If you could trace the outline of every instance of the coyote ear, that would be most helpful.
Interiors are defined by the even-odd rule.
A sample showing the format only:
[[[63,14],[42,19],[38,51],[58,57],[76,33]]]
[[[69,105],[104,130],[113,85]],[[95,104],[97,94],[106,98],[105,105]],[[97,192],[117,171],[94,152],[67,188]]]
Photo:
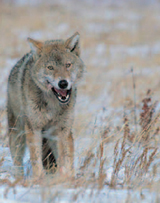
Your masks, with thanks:
[[[42,50],[43,44],[42,42],[36,40],[30,39],[32,38],[27,38],[27,42],[28,41],[30,46],[33,51],[39,54]]]
[[[78,32],[75,33],[75,34],[68,39],[67,39],[65,43],[65,47],[70,50],[70,51],[74,53],[78,56],[80,55],[80,45],[79,40],[80,36]]]

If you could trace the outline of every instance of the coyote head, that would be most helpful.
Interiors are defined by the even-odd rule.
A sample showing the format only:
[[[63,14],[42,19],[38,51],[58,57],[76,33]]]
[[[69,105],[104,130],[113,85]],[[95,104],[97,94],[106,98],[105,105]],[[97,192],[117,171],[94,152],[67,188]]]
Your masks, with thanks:
[[[47,92],[53,95],[58,99],[60,103],[67,103],[69,100],[72,93],[73,88],[75,88],[78,82],[82,77],[84,69],[84,65],[82,59],[81,61],[80,56],[79,33],[75,33],[74,35],[65,41],[63,40],[52,40],[44,42],[37,41],[30,38],[28,38],[33,54],[34,59],[35,63],[31,69],[31,74],[34,80],[38,87]]]

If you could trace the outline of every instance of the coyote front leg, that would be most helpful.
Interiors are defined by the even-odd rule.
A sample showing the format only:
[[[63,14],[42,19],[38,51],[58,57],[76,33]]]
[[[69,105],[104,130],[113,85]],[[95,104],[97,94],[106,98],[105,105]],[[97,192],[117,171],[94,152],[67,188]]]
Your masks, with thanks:
[[[30,158],[32,166],[33,176],[34,178],[39,177],[43,175],[44,175],[44,173],[42,161],[42,137],[41,132],[37,130],[33,130],[33,131],[27,127],[26,126],[27,131],[26,129],[26,135],[27,145],[29,149],[30,153]]]
[[[58,162],[60,173],[64,174],[68,176],[74,176],[74,170],[73,166],[74,162],[74,142],[73,138],[72,133],[70,130],[67,132],[64,130],[62,130],[59,138],[58,145],[58,153],[59,155]]]

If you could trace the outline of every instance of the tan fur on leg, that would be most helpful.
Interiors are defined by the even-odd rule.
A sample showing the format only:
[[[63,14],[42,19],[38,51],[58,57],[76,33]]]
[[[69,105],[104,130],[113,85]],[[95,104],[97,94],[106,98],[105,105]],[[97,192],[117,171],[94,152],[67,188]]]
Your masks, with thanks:
[[[30,153],[30,157],[32,166],[33,176],[34,178],[39,177],[43,175],[44,175],[43,167],[42,162],[42,140],[40,132],[36,131],[34,131],[34,134],[31,130],[30,131],[26,125],[26,135],[27,145],[29,149]]]

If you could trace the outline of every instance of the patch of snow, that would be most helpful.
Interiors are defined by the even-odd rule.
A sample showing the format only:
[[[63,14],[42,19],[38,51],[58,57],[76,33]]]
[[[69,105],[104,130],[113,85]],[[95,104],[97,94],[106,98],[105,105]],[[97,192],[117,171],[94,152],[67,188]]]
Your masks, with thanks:
[[[6,103],[6,98],[1,98],[0,103],[0,107],[4,107]]]
[[[39,30],[29,33],[29,37],[30,37],[37,40],[40,39],[44,38],[43,37],[43,34],[41,30]],[[28,37],[28,36],[27,35],[27,37]]]
[[[97,55],[101,55],[105,53],[106,51],[106,45],[102,43],[100,44],[98,44],[96,48]]]
[[[158,42],[152,46],[151,48],[151,52],[154,56],[154,54],[159,54],[160,52],[160,42]]]
[[[114,57],[118,56],[121,57],[126,55],[133,56],[131,57],[136,56],[137,56],[137,55],[141,57],[146,57],[151,54],[151,47],[147,45],[136,46],[132,47],[127,47],[122,45],[120,46],[111,46],[110,49],[111,56]]]
[[[106,11],[104,16],[106,20],[111,20],[117,18],[120,14],[117,12],[112,10],[108,10]]]
[[[160,52],[160,45],[159,43],[157,44],[158,43],[155,44],[150,46],[146,44],[145,45],[141,45],[137,46],[127,47],[123,45],[113,46],[110,47],[110,53],[113,59],[114,58],[118,58],[124,56],[122,57],[128,56],[128,55],[132,57],[137,56],[143,57],[143,58],[147,57],[151,55],[159,54]]]
[[[9,190],[7,195],[6,200],[15,200],[18,202],[47,202],[64,203],[68,203],[73,202],[78,203],[82,202],[86,203],[88,202],[105,203],[107,202],[124,203],[129,199],[133,202],[137,202],[145,203],[154,202],[155,199],[156,201],[156,194],[152,192],[152,193],[147,190],[143,190],[141,193],[137,191],[127,190],[122,190],[108,189],[108,187],[105,187],[101,190],[87,188],[69,189],[65,189],[62,187],[58,186],[50,188],[48,187],[44,188],[38,187],[31,188],[29,189],[18,186],[14,189]],[[0,198],[3,198],[3,195],[5,191],[6,187],[5,186],[0,188]],[[74,198],[77,193],[77,198]],[[143,194],[143,197],[140,195]]]
[[[62,33],[67,31],[68,29],[69,31],[69,25],[65,23],[61,23],[61,25],[60,23],[56,29],[58,30],[56,31]]]
[[[129,12],[131,13],[127,13],[127,19],[130,21],[139,21],[141,19],[141,15],[139,13]],[[126,14],[125,15],[126,17]]]
[[[16,29],[14,32],[17,34],[20,39],[26,40],[27,38],[28,36],[29,38],[29,31],[27,30]]]
[[[108,66],[109,63],[107,59],[100,57],[98,58],[92,58],[91,62],[90,63],[91,65],[99,67],[100,66],[104,67]]]
[[[108,33],[111,29],[112,28],[108,28],[110,27],[105,24],[107,23],[90,23],[86,25],[86,32],[98,33],[102,33],[100,32],[104,33]]]

